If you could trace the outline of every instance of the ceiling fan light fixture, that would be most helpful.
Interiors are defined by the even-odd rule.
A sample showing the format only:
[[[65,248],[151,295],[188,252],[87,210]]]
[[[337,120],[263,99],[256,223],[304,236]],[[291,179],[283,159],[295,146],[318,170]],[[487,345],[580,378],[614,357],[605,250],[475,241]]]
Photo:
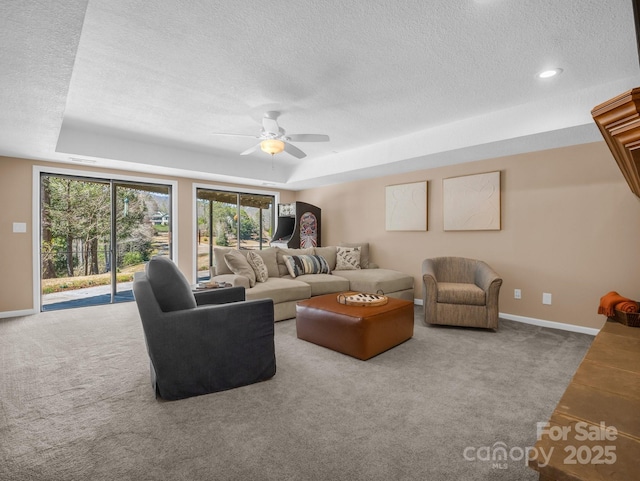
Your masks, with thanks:
[[[274,155],[280,153],[284,150],[285,146],[284,142],[280,140],[274,139],[266,139],[261,142],[260,145],[261,150],[269,154]]]

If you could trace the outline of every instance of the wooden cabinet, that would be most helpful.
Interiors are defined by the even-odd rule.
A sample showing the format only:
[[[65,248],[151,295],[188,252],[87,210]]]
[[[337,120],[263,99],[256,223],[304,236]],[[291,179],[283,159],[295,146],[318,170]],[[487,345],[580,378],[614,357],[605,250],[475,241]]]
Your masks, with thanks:
[[[640,88],[635,88],[595,107],[591,112],[594,119],[632,191],[640,198]]]
[[[581,481],[586,480],[609,481],[625,481],[640,480],[640,328],[629,327],[610,320],[597,335],[547,424],[538,428],[539,439],[531,453],[537,457],[529,461],[529,466],[539,472],[541,481]],[[552,453],[546,465],[544,454]]]

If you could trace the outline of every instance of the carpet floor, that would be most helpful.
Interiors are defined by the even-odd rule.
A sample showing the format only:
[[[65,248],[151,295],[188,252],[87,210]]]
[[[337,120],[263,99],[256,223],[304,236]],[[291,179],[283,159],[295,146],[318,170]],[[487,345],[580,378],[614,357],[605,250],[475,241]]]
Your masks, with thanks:
[[[0,320],[0,479],[13,481],[180,480],[537,480],[537,476],[519,456],[536,441],[536,423],[548,419],[592,341],[592,336],[538,327],[502,320],[498,332],[422,325],[421,308],[417,307],[414,338],[365,362],[297,339],[294,319],[276,323],[277,374],[272,380],[232,390],[173,402],[157,401],[151,388],[145,343],[135,304],[125,303]],[[497,447],[505,447],[510,454],[504,461],[487,460]]]

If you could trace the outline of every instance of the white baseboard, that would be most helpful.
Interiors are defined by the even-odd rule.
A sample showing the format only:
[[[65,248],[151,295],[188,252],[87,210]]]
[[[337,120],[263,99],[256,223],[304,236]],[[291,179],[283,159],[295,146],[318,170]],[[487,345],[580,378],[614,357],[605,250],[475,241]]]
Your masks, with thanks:
[[[0,318],[18,317],[36,314],[36,311],[33,309],[25,309],[27,310],[9,311],[0,312]]]
[[[528,324],[549,328],[581,333],[596,336],[600,330],[598,329],[551,321],[504,313],[499,313],[499,317],[505,319]],[[414,299],[414,304],[417,305],[423,306],[423,299]]]
[[[499,317],[505,319],[524,323],[548,328],[557,329],[581,333],[588,334],[594,336],[598,334],[600,330],[598,329],[557,322],[544,320],[522,316],[503,313],[499,313]]]

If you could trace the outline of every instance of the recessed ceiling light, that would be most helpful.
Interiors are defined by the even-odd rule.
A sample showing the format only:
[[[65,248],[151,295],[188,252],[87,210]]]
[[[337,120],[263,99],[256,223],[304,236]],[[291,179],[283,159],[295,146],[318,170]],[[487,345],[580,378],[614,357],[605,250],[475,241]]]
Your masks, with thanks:
[[[546,70],[541,72],[536,77],[544,79],[553,77],[558,75],[563,72],[563,69],[559,68],[555,68],[555,69]]]

